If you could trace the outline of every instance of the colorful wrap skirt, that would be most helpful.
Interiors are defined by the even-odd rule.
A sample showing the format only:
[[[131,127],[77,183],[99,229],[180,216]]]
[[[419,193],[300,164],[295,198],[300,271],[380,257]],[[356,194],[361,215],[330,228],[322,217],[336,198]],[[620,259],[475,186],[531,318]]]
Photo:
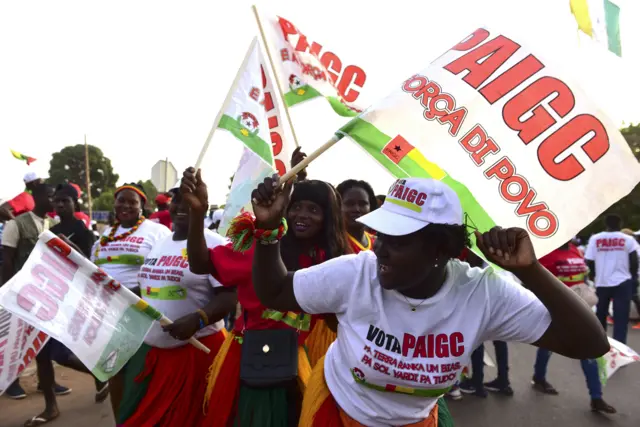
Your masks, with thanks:
[[[316,365],[313,370],[309,379],[303,401],[301,415],[299,422],[299,427],[367,427],[352,418],[342,410],[332,396],[327,386],[324,375],[324,356]],[[440,398],[435,406],[427,418],[417,423],[411,424],[403,427],[453,427],[453,421],[443,398]]]
[[[206,372],[216,356],[225,339],[227,332],[223,330],[214,334],[198,339],[212,351],[208,354],[188,344],[177,348],[167,349],[152,347],[144,344],[129,361],[123,370],[124,378],[124,390],[117,421],[118,426],[134,427],[177,426],[201,426],[203,415],[200,403],[205,393],[207,383]]]
[[[208,377],[208,383],[204,398],[203,407],[205,414],[203,425],[207,427],[260,427],[264,426],[277,427],[290,427],[293,417],[297,419],[303,394],[312,371],[304,348],[300,346],[298,350],[298,376],[297,387],[283,387],[253,388],[241,384],[240,377],[240,368],[242,345],[242,336],[232,331],[227,337],[218,354],[211,365]]]

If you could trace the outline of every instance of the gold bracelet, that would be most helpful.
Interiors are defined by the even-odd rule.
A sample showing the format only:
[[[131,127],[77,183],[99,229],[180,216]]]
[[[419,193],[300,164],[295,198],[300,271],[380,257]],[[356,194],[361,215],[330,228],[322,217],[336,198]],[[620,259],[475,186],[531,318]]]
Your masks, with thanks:
[[[205,325],[206,326],[210,325],[209,324],[209,320],[207,314],[201,309],[197,309],[196,312],[197,313],[199,314]]]

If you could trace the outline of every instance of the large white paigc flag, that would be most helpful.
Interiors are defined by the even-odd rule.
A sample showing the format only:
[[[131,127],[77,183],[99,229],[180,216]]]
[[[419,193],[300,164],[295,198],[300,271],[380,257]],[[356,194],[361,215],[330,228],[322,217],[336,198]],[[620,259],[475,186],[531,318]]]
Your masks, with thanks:
[[[485,232],[495,225],[524,228],[529,232],[538,256],[543,256],[568,241],[612,204],[629,193],[640,180],[640,166],[616,126],[559,67],[554,66],[543,53],[533,51],[522,42],[502,33],[480,28],[430,64],[427,68],[399,83],[396,90],[343,127],[337,134],[349,136],[397,178],[426,177],[442,180],[457,192],[467,215],[467,223]],[[415,203],[415,195],[405,193],[401,179],[395,187],[395,195],[410,203]]]
[[[161,314],[86,259],[49,231],[41,234],[38,242],[24,266],[13,278],[0,289],[0,304],[7,310],[66,345],[92,372],[100,380],[105,381],[117,373],[139,348],[155,319],[160,319]]]

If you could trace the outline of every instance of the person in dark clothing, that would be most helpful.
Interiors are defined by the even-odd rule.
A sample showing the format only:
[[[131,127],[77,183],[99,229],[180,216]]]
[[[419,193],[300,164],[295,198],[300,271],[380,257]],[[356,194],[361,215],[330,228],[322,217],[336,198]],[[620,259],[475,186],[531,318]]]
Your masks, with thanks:
[[[75,216],[78,204],[77,190],[69,184],[62,184],[57,187],[54,197],[54,205],[55,211],[61,221],[49,230],[56,235],[62,235],[77,247],[85,257],[89,258],[91,250],[95,241],[95,237],[92,231],[85,226],[82,220],[77,219]]]
[[[82,372],[91,374],[90,370],[68,349],[52,337],[36,357],[39,383],[38,388],[43,392],[45,400],[45,411],[27,422],[25,426],[35,426],[47,423],[59,416],[55,391],[55,385],[53,361],[63,366]],[[60,219],[59,223],[51,227],[49,231],[65,239],[84,255],[89,258],[95,238],[91,230],[87,229],[83,221],[75,217],[76,207],[78,203],[78,191],[70,184],[61,184],[56,188],[53,205],[56,213]],[[99,403],[105,400],[109,394],[108,383],[99,381],[94,378],[96,389],[95,402]]]

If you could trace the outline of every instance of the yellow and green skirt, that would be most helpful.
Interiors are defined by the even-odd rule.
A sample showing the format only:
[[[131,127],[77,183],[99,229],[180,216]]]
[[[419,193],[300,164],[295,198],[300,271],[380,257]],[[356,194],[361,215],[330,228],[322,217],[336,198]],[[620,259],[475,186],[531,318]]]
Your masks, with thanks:
[[[242,346],[242,336],[233,331],[227,337],[209,369],[208,382],[203,404],[204,416],[204,425],[208,427],[261,427],[267,425],[274,427],[289,427],[293,419],[298,417],[299,409],[305,389],[311,373],[311,367],[305,351],[301,345],[298,349],[298,378],[297,387],[285,387],[251,388],[240,383],[240,366]]]

